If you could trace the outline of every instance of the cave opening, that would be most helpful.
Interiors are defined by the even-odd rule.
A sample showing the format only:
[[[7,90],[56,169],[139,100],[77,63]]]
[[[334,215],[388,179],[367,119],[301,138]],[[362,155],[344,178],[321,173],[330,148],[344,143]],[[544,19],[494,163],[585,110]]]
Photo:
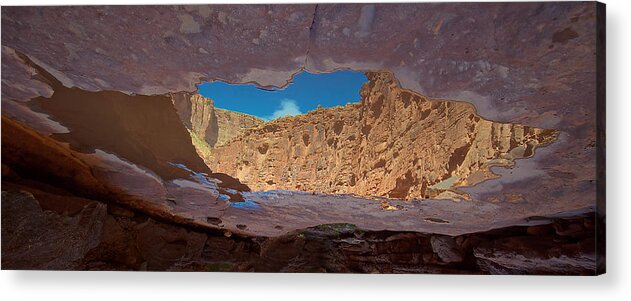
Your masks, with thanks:
[[[254,191],[283,190],[330,194],[350,194],[382,200],[395,199],[427,199],[468,200],[469,195],[457,187],[470,186],[498,176],[492,172],[491,167],[513,167],[516,159],[532,157],[536,148],[550,143],[556,139],[557,131],[516,124],[496,122],[481,117],[471,103],[455,100],[433,99],[402,87],[390,71],[368,71],[364,73],[349,71],[338,71],[332,73],[318,74],[299,72],[285,88],[263,89],[251,84],[232,84],[219,81],[201,84],[197,94],[173,95],[173,103],[188,129],[197,152],[212,171],[226,174],[239,180]],[[296,100],[296,106],[279,113],[287,99]],[[386,201],[381,206],[386,210],[397,210]]]
[[[367,79],[364,73],[350,70],[341,70],[328,73],[313,73],[302,71],[294,75],[292,79],[286,86],[279,88],[263,88],[253,83],[235,84],[222,81],[205,82],[198,86],[198,93],[202,96],[212,100],[215,108],[251,115],[265,121],[269,121],[283,117],[303,114],[318,108],[326,108],[345,105],[349,103],[359,102],[360,98],[359,91]]]

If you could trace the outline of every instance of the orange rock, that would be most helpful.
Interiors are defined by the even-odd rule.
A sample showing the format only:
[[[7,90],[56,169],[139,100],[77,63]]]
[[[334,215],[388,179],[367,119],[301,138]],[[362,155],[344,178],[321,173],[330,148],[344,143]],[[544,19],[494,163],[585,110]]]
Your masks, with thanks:
[[[401,88],[390,72],[368,72],[367,76],[369,80],[361,90],[362,102],[339,107],[315,110],[303,115],[281,118],[249,130],[229,143],[214,149],[209,163],[212,170],[228,174],[241,180],[255,190],[285,189],[331,193],[351,193],[364,196],[384,196],[403,199],[431,197],[467,181],[467,177],[474,175],[477,183],[482,174],[489,178],[493,173],[475,173],[487,170],[492,166],[512,166],[514,159],[532,156],[535,148],[556,139],[556,131],[486,120],[477,115],[474,107],[468,103],[456,101],[430,99],[412,91]]]

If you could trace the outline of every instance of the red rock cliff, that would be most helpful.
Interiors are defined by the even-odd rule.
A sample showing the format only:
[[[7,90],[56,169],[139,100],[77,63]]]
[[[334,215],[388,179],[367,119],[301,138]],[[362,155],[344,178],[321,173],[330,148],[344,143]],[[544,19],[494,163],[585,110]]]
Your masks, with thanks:
[[[241,113],[219,109],[214,107],[214,101],[198,94],[193,94],[185,92],[171,94],[171,99],[182,122],[188,130],[198,155],[207,163],[209,162],[213,147],[224,145],[235,137],[241,135],[246,130],[264,123],[264,121],[256,117]]]
[[[555,140],[556,131],[512,124],[492,122],[479,117],[471,104],[455,101],[430,99],[408,90],[402,89],[390,72],[371,72],[366,74],[369,80],[361,90],[361,102],[340,107],[316,110],[303,115],[278,119],[251,130],[224,146],[215,149],[210,164],[211,169],[237,177],[255,190],[285,189],[337,193],[350,193],[368,196],[384,196],[396,198],[454,198],[454,192],[449,190],[453,186],[472,184],[494,176],[488,169],[492,166],[511,166],[515,159],[532,156],[536,147]]]

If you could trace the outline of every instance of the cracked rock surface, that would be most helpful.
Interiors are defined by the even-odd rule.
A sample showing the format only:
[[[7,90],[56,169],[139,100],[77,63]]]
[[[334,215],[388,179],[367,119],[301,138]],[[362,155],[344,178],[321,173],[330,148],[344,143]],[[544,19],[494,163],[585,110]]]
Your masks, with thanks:
[[[385,4],[4,7],[2,11],[2,268],[28,269],[201,270],[212,271],[288,271],[558,274],[595,274],[596,266],[594,236],[605,228],[595,219],[596,179],[596,171],[596,4],[587,2],[560,3],[464,3]],[[279,191],[255,192],[232,175],[209,169],[194,146],[188,130],[194,130],[212,141],[212,120],[190,113],[190,128],[172,99],[177,93],[194,92],[197,82],[220,79],[232,83],[255,83],[263,87],[286,85],[302,69],[317,73],[343,69],[388,73],[405,89],[432,100],[463,101],[482,120],[465,125],[517,124],[522,128],[500,126],[497,142],[498,155],[512,151],[514,137],[538,138],[545,128],[555,132],[555,142],[536,150],[536,156],[488,169],[499,177],[459,189],[471,199],[459,202],[432,199],[414,202],[361,196]],[[469,176],[476,157],[466,155],[458,170]],[[378,194],[397,197],[397,182],[383,184]],[[274,152],[274,143],[244,148],[260,154]],[[467,112],[442,104],[429,114]],[[313,147],[316,130],[294,139]],[[449,179],[443,171],[426,182],[428,187]],[[422,183],[410,189],[415,197],[426,197]],[[382,125],[368,105],[366,122]],[[375,160],[370,168],[386,168],[394,163]],[[448,145],[450,158],[466,139]],[[375,94],[366,98],[373,107],[380,97]],[[415,177],[402,172],[399,182]],[[376,153],[381,144],[365,144]]]

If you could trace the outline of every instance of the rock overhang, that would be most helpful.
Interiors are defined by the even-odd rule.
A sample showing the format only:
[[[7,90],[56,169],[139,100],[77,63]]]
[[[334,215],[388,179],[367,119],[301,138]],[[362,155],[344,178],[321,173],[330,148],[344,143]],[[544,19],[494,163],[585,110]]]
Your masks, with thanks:
[[[233,82],[255,82],[263,86],[282,86],[301,68],[320,73],[342,68],[365,71],[381,69],[392,70],[403,86],[430,96],[464,100],[473,103],[481,115],[490,119],[560,129],[565,138],[561,147],[572,156],[552,152],[537,160],[536,169],[544,173],[542,177],[501,184],[503,194],[484,197],[490,202],[512,199],[516,194],[527,204],[543,199],[549,200],[541,210],[551,212],[591,205],[595,199],[594,178],[581,173],[575,161],[586,162],[581,168],[595,167],[595,148],[590,146],[595,139],[595,123],[590,98],[596,84],[590,80],[595,73],[594,45],[586,42],[593,34],[595,3],[523,3],[513,6],[478,4],[433,4],[422,8],[409,4],[338,4],[251,6],[158,6],[148,9],[136,7],[101,7],[45,8],[19,7],[3,8],[3,57],[15,49],[38,63],[66,85],[94,91],[113,90],[133,94],[160,94],[194,89],[195,84],[204,79],[222,79]],[[21,65],[3,64],[3,101],[25,101],[25,97],[48,96],[47,89],[29,89],[26,96],[20,86],[23,80],[9,77],[4,74],[28,74]],[[562,41],[558,39],[559,32],[576,32]],[[553,20],[537,28],[522,25]],[[139,17],[147,19],[146,25],[132,21]],[[147,49],[148,44],[163,45],[158,49]],[[401,13],[412,23],[399,21]],[[571,56],[574,64],[563,64]],[[73,21],[60,24],[59,18]],[[528,17],[529,22],[514,22]],[[570,105],[577,110],[564,110]],[[576,74],[575,78],[568,78],[567,74]],[[126,35],[118,34],[124,27]],[[565,175],[562,180],[553,175]]]

